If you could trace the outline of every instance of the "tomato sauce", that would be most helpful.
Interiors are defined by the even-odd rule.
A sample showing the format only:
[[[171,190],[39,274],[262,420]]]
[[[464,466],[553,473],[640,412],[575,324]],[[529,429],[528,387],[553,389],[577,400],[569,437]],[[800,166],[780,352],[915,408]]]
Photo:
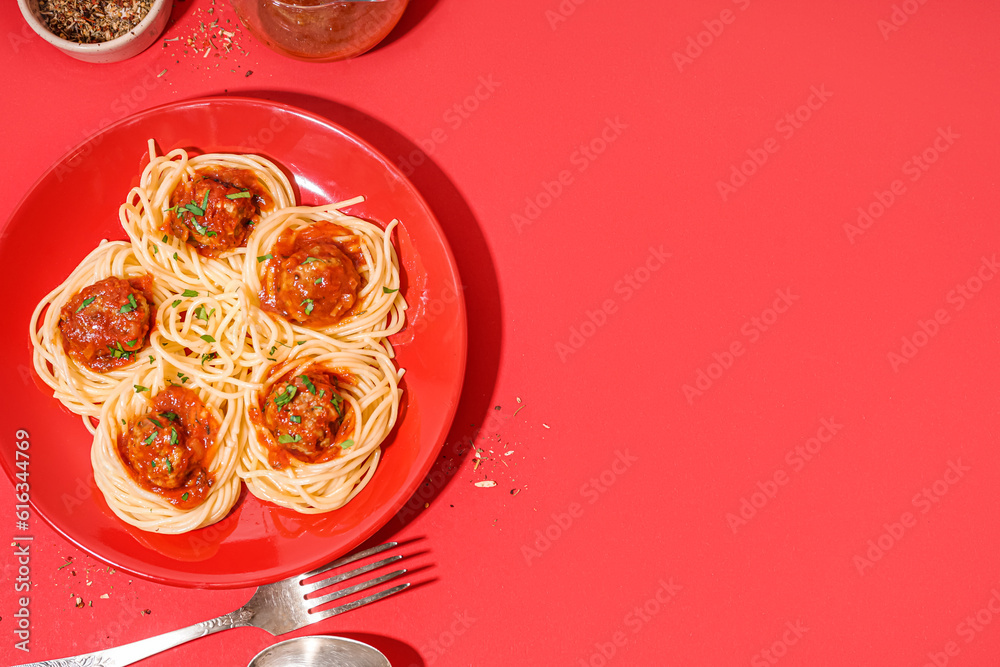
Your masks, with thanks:
[[[338,390],[338,386],[349,384],[349,375],[313,368],[304,372],[292,371],[273,384],[267,395],[258,395],[258,404],[250,408],[250,419],[258,433],[259,439],[269,450],[268,462],[271,467],[279,470],[287,467],[290,456],[306,463],[318,463],[332,460],[353,443],[348,441],[355,428],[356,417],[354,411]]]
[[[155,308],[151,289],[152,277],[148,274],[127,280],[116,277],[110,277],[83,288],[69,299],[61,310],[58,324],[64,350],[74,361],[91,370],[103,373],[132,363],[137,352],[145,346],[155,322]]]
[[[199,254],[208,257],[216,257],[231,249],[245,246],[249,235],[260,218],[261,212],[271,210],[275,203],[254,172],[247,169],[211,167],[198,170],[193,178],[181,181],[170,196],[170,207],[164,217],[162,229],[194,247]]]
[[[291,321],[308,327],[321,328],[333,325],[356,311],[358,293],[364,286],[364,281],[357,268],[365,263],[359,238],[341,226],[323,221],[295,231],[287,229],[277,239],[265,264],[260,297],[262,310],[279,314]],[[334,241],[345,236],[351,237],[346,241]]]
[[[211,412],[193,390],[177,386],[171,386],[158,393],[151,401],[152,410],[147,414],[133,418],[118,436],[117,445],[119,454],[132,479],[144,489],[156,493],[178,508],[189,509],[198,505],[205,500],[214,482],[208,471],[216,451],[216,436],[219,426]]]

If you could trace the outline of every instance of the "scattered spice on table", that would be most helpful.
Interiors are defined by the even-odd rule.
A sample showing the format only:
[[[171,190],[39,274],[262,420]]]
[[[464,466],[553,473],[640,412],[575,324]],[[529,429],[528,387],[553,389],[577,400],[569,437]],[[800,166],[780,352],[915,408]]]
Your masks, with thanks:
[[[176,54],[205,59],[211,55],[214,59],[226,59],[231,52],[237,51],[245,55],[249,55],[239,41],[240,30],[229,17],[224,16],[221,10],[217,16],[215,9],[215,0],[212,0],[210,8],[197,8],[194,13],[189,34],[177,36],[162,40],[162,46],[167,49],[168,43],[179,41],[177,48],[183,52]],[[206,23],[205,18],[214,17]],[[217,68],[219,62],[214,62]]]
[[[49,29],[61,38],[74,42],[86,44],[110,41],[125,34],[137,26],[151,9],[153,0],[38,0],[39,12]]]

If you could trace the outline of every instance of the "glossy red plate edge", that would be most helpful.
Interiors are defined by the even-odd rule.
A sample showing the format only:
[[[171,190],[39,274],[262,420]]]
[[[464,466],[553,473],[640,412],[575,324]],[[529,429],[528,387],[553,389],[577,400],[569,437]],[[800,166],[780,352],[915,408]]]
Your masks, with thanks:
[[[453,253],[436,217],[420,193],[399,169],[376,148],[349,130],[326,118],[294,106],[274,101],[242,96],[214,96],[167,103],[128,116],[108,125],[79,143],[54,162],[27,190],[0,229],[0,247],[6,238],[10,224],[15,220],[34,192],[61,167],[97,139],[125,125],[141,122],[144,118],[173,109],[213,104],[237,106],[241,104],[276,108],[319,124],[359,145],[410,191],[411,195],[424,213],[435,235],[434,241],[443,250],[451,273],[447,278],[455,288],[457,317],[462,327],[458,334],[458,382],[452,385],[445,406],[441,430],[434,445],[417,468],[412,469],[407,484],[392,496],[393,500],[377,512],[378,517],[356,533],[346,545],[335,552],[319,554],[307,564],[271,576],[230,577],[223,581],[192,582],[154,574],[117,562],[75,540],[54,522],[31,501],[31,505],[42,519],[67,541],[98,559],[128,573],[157,583],[190,588],[225,589],[249,587],[271,582],[312,569],[349,552],[381,530],[411,498],[432,467],[444,443],[456,413],[464,382],[468,345],[467,319],[464,292]],[[12,485],[16,484],[16,471],[5,455],[0,455],[0,463]]]

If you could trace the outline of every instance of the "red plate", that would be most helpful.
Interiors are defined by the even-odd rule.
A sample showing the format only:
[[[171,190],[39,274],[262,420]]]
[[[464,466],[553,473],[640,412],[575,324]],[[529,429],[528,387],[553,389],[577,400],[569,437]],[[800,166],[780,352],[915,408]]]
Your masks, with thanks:
[[[0,328],[0,385],[5,388],[4,408],[0,414],[0,460],[13,481],[16,473],[14,433],[22,428],[30,434],[30,500],[36,511],[72,543],[119,568],[158,582],[193,587],[244,587],[274,581],[312,568],[353,549],[387,523],[417,489],[442,446],[457,407],[466,359],[466,318],[456,265],[439,224],[420,195],[399,171],[370,145],[329,121],[288,106],[260,100],[226,97],[169,104],[129,117],[96,134],[58,161],[26,195],[0,234],[0,284],[4,284],[4,326]],[[215,525],[180,536],[147,534],[121,522],[110,512],[94,482],[90,462],[91,437],[77,417],[67,412],[33,376],[28,324],[33,307],[103,239],[127,239],[118,222],[118,208],[138,179],[148,138],[154,138],[162,152],[181,147],[208,152],[255,152],[274,160],[292,176],[302,204],[333,202],[363,194],[368,200],[349,212],[384,223],[395,217],[402,220],[396,243],[403,271],[403,292],[409,305],[406,329],[392,338],[399,366],[405,369],[401,421],[385,443],[383,460],[371,483],[344,509],[323,515],[302,515],[261,502],[246,492],[227,518]]]

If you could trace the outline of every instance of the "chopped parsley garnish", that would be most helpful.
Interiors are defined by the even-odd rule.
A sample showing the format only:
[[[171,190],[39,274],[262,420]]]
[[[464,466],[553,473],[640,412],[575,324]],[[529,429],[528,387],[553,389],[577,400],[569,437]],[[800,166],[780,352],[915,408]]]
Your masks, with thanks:
[[[194,290],[187,289],[182,292],[182,296],[189,298],[196,297],[200,294],[198,292]]]
[[[153,355],[149,355],[149,362],[150,364],[154,364],[155,362],[155,358]]]
[[[165,233],[162,238],[162,242],[167,243],[168,241],[168,237]]]
[[[129,348],[133,347],[138,343],[138,339],[134,339],[126,342],[126,344]]]
[[[294,385],[288,384],[283,392],[279,392],[279,394],[274,401],[276,406],[281,407],[289,403],[296,395],[298,391]]]
[[[189,493],[185,492],[181,497],[182,502],[183,501],[187,501],[189,497]]]
[[[210,310],[206,310],[204,305],[199,305],[196,309],[194,313],[195,318],[203,320],[207,322],[211,316],[215,312],[214,308]]]
[[[148,417],[149,421],[156,425],[159,428],[163,428],[163,424],[159,421],[156,419],[152,417]]]
[[[153,246],[152,249],[153,254],[158,254],[158,248],[157,246]]]
[[[249,198],[252,196],[249,192],[244,190],[244,191],[238,193],[228,194],[227,193],[226,198],[232,200],[244,198]]]
[[[298,346],[304,345],[303,344],[307,341],[301,340],[303,341],[297,341],[296,344]]]
[[[169,412],[164,412],[160,413],[163,417],[171,421],[178,421],[178,416],[176,413],[167,411]]]
[[[193,202],[186,204],[182,207],[195,216],[203,216],[207,208],[209,196],[209,192],[207,190],[200,206]],[[196,228],[200,226],[197,222],[193,222]],[[203,231],[199,230],[199,233],[204,233]],[[201,226],[203,230],[205,226]]]
[[[134,388],[136,392],[136,393],[140,393],[144,391],[149,391],[149,388],[141,385],[135,384],[134,383]]]
[[[343,417],[342,404],[342,399],[338,393],[333,392],[331,396],[331,403],[334,407],[339,417]]]
[[[151,466],[154,470],[156,467],[156,461],[154,460],[152,461],[151,462]]]
[[[215,343],[216,339],[210,335],[206,334],[205,335],[201,335],[200,338],[204,341],[210,343]]]
[[[217,235],[217,233],[208,229],[205,225],[197,223],[196,221],[192,221],[195,231],[204,236],[208,237],[212,237]]]
[[[169,459],[165,459],[166,467],[167,465],[168,472],[173,472],[173,467],[171,462]]]
[[[269,354],[273,355],[275,352],[277,348],[277,346],[272,346],[269,351]]]
[[[128,302],[121,306],[119,312],[122,313],[128,313],[133,311],[137,309],[137,303],[133,294],[129,292],[128,298]]]
[[[317,278],[314,280],[314,284],[318,285],[322,283],[322,278],[320,277],[321,278]]]
[[[201,355],[201,366],[205,365],[206,361],[210,361],[216,358],[217,354],[213,352],[209,352],[211,353],[206,353]]]
[[[313,257],[311,256],[307,256],[307,258],[300,264],[303,265],[308,264],[314,262],[319,262],[324,261],[320,258]]]
[[[258,263],[260,263],[266,260],[274,258],[272,257],[274,256],[270,253],[260,256],[258,256],[257,259]]]
[[[179,261],[178,253],[174,251],[173,255],[173,259],[177,261]]]
[[[291,415],[289,418],[292,422],[297,424],[301,423],[301,416],[297,415]]]
[[[171,434],[169,442],[173,445],[178,443],[179,439],[176,429],[173,427],[171,427]]]
[[[306,304],[305,310],[305,314],[310,315],[314,308],[314,301],[311,299],[304,299],[299,305]]]
[[[177,374],[178,378],[181,380],[182,384],[187,382],[189,378],[189,377],[178,371]]]
[[[113,346],[109,344],[108,348],[114,358],[118,359],[119,358],[128,357],[133,355],[137,352],[124,349],[120,343],[115,343]],[[135,344],[136,341],[125,343],[130,346]]]
[[[155,439],[157,434],[154,432],[149,435],[143,442],[146,446],[150,445]]]
[[[398,291],[398,287],[397,289],[390,289],[384,286],[382,288],[384,294],[388,294],[393,293]]]
[[[319,399],[322,399],[324,397],[325,393],[325,388],[323,389],[321,389],[318,395],[317,395]]]
[[[173,212],[174,214],[178,210],[178,206],[176,205],[174,206],[164,210],[163,211],[164,214]]]
[[[278,439],[279,442],[285,444],[289,443],[298,442],[301,440],[301,436],[297,434],[291,435],[286,434],[282,434]]]
[[[354,445],[354,443],[353,439],[347,439],[342,442],[338,444],[342,449],[346,449]]]
[[[310,380],[308,376],[304,375],[300,375],[299,377],[302,381],[305,386],[311,394],[316,394],[316,388],[312,381]]]
[[[78,313],[80,312],[96,300],[96,296],[92,296],[85,299],[76,310],[75,312]]]

